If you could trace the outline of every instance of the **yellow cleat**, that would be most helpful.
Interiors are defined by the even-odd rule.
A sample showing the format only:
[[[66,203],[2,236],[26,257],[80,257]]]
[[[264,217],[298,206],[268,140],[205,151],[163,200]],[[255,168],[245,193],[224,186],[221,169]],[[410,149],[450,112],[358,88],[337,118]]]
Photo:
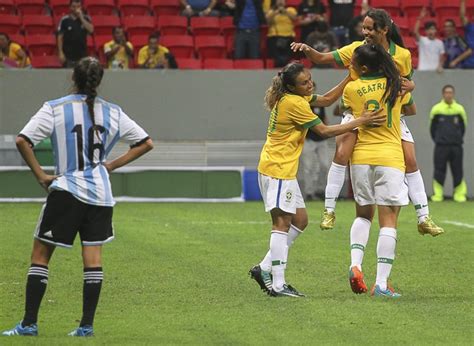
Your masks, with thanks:
[[[326,208],[323,213],[320,225],[321,230],[330,230],[334,228],[336,219],[335,212],[329,212]]]
[[[430,234],[430,235],[434,237],[444,233],[444,229],[435,224],[433,220],[432,220],[430,216],[428,216],[425,220],[424,222],[418,224],[418,232],[422,235]]]

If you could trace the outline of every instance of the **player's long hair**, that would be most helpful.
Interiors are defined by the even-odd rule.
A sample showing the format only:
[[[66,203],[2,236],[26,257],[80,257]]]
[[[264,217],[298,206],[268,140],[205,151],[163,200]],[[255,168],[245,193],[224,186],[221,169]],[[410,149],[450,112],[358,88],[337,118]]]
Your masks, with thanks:
[[[381,29],[388,28],[386,36],[388,42],[392,41],[399,46],[405,48],[403,40],[400,34],[399,28],[393,21],[390,16],[385,10],[381,9],[370,9],[366,14],[366,16],[371,18],[374,22],[374,29],[378,30]]]
[[[273,109],[273,108],[285,93],[290,93],[292,92],[288,89],[288,85],[294,86],[296,81],[297,76],[305,69],[304,65],[298,62],[291,62],[284,67],[272,80],[272,84],[267,90],[264,97],[265,105],[269,111]]]
[[[104,72],[103,67],[97,59],[92,57],[85,57],[78,62],[74,68],[73,73],[73,79],[75,87],[77,93],[86,95],[86,102],[91,120],[94,127],[95,127],[94,103],[97,96],[97,89],[101,82]]]
[[[354,52],[354,58],[359,66],[366,66],[370,73],[381,72],[387,80],[385,91],[382,100],[390,105],[390,107],[393,107],[401,90],[401,81],[400,74],[392,58],[384,49],[381,45],[365,44],[358,47]]]

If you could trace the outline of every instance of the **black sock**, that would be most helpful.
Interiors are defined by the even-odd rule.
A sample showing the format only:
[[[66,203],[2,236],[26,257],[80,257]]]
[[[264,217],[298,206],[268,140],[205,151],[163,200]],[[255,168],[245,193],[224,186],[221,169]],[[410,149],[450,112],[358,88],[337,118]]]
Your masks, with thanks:
[[[48,281],[48,267],[43,265],[31,264],[28,272],[26,288],[25,310],[25,314],[22,322],[22,326],[28,326],[37,322],[38,313],[42,299],[46,290],[47,285]]]
[[[95,268],[84,268],[84,274],[83,297],[83,314],[80,325],[81,327],[87,325],[92,326],[94,318],[95,313],[99,299],[103,278],[103,274],[102,267],[97,267]]]

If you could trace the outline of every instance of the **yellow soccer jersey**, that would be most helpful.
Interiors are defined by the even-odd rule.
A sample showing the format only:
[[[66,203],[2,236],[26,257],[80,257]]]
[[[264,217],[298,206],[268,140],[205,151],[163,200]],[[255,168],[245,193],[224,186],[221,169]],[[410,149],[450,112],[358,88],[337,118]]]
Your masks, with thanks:
[[[278,102],[271,112],[269,122],[266,141],[261,153],[258,169],[260,173],[274,178],[291,180],[296,178],[298,168],[299,158],[301,154],[308,129],[322,122],[312,111],[308,101],[313,97],[303,97],[292,94],[285,94]]]
[[[397,45],[391,40],[389,48],[389,53],[392,57],[401,75],[402,76],[408,79],[412,79],[413,71],[411,59],[411,55],[410,51],[404,48]],[[365,41],[354,41],[354,42],[332,52],[336,62],[339,66],[350,67],[353,53],[354,53],[355,49],[365,43]]]
[[[357,118],[361,115],[364,109],[364,104],[368,105],[369,110],[383,108],[387,116],[387,120],[385,124],[379,127],[374,127],[362,126],[358,128],[358,138],[351,159],[351,164],[362,164],[393,167],[405,171],[404,157],[401,145],[401,132],[400,128],[401,106],[407,104],[412,104],[413,100],[409,92],[402,98],[398,98],[393,108],[391,108],[386,104],[382,104],[382,97],[385,91],[386,85],[386,78],[379,74],[377,75],[367,75],[361,76],[358,80],[348,83],[344,90],[342,102],[344,107],[352,109],[352,114]]]

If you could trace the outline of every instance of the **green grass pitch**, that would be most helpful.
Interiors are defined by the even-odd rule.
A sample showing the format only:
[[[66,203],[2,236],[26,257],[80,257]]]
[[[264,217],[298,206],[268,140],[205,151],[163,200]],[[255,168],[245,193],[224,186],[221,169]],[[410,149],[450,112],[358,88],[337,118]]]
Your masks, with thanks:
[[[270,230],[269,215],[264,212],[262,202],[229,204],[120,204],[116,206],[114,220],[117,239],[104,247],[104,284],[95,323],[96,336],[87,344],[291,344],[472,344],[474,339],[473,282],[474,206],[472,202],[457,204],[450,202],[431,204],[431,212],[435,220],[446,228],[446,234],[435,238],[417,234],[415,212],[411,206],[404,208],[400,216],[397,255],[391,278],[393,285],[404,297],[395,301],[373,298],[367,295],[354,295],[350,289],[347,277],[349,262],[349,229],[354,216],[353,202],[340,202],[337,211],[337,225],[334,231],[323,232],[317,227],[322,203],[307,203],[311,224],[290,250],[286,280],[307,295],[305,299],[271,298],[263,294],[247,274],[250,267],[259,262],[267,250]],[[79,243],[77,239],[73,250],[57,249],[50,266],[50,280],[40,313],[38,338],[0,338],[0,345],[15,344],[83,344],[83,340],[72,340],[64,335],[77,326],[82,304],[82,268]],[[31,248],[31,237],[40,209],[40,204],[0,204],[0,330],[10,328],[22,318],[25,282]],[[378,226],[374,223],[363,266],[368,286],[375,280],[375,254]]]

